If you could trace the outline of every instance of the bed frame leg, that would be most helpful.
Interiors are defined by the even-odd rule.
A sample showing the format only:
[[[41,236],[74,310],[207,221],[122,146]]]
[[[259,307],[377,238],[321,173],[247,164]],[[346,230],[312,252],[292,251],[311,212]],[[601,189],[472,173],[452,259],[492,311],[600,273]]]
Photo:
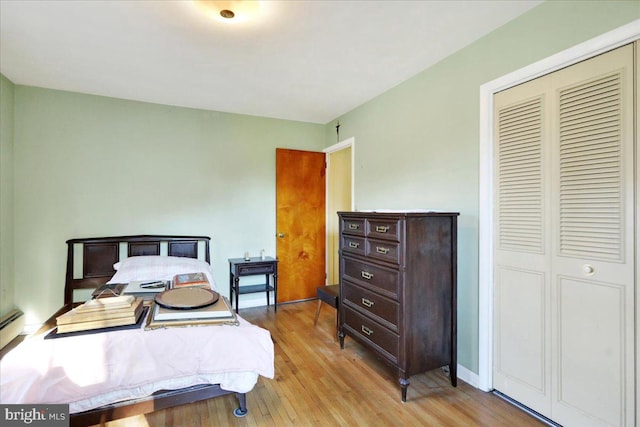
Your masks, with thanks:
[[[246,394],[244,393],[237,393],[238,403],[239,401],[239,407],[234,410],[233,412],[234,416],[239,417],[243,417],[247,415],[248,411],[246,407]]]

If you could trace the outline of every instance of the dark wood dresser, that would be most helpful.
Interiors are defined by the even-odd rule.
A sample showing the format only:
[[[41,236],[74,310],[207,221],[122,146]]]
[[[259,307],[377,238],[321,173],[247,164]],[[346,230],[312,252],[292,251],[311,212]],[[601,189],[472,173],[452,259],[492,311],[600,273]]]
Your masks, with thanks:
[[[340,346],[344,349],[344,337],[348,335],[368,348],[397,371],[403,401],[405,401],[410,376],[448,365],[452,385],[456,386],[457,361],[456,330],[457,213],[425,213],[409,212],[399,213],[339,212],[340,226]]]

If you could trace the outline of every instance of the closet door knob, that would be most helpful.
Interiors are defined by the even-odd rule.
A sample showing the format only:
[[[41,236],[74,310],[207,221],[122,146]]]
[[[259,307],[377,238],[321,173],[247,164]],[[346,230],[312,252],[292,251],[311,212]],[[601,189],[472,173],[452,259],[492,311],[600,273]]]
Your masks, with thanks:
[[[589,264],[585,264],[582,268],[584,274],[586,275],[590,275],[594,274],[595,270],[593,266]]]

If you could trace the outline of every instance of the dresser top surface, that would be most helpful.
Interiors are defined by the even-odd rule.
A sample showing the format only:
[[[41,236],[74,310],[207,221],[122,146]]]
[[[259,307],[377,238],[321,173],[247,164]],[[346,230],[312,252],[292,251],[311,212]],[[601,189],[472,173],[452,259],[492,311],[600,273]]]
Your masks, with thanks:
[[[391,216],[395,217],[402,216],[411,217],[434,216],[459,216],[460,212],[427,211],[429,210],[366,210],[362,211],[343,211],[337,212],[338,215],[345,216],[375,217],[386,216]]]

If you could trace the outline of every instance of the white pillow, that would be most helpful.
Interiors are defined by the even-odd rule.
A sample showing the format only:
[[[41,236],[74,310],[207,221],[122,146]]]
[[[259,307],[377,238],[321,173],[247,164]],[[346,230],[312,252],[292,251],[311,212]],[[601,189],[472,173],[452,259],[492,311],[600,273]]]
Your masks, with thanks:
[[[135,256],[127,258],[120,262],[114,264],[115,274],[107,283],[128,283],[132,281],[147,280],[172,280],[176,274],[180,274],[201,272],[205,273],[211,285],[211,289],[215,289],[215,284],[211,272],[211,268],[209,264],[203,261],[191,258],[166,256]]]

